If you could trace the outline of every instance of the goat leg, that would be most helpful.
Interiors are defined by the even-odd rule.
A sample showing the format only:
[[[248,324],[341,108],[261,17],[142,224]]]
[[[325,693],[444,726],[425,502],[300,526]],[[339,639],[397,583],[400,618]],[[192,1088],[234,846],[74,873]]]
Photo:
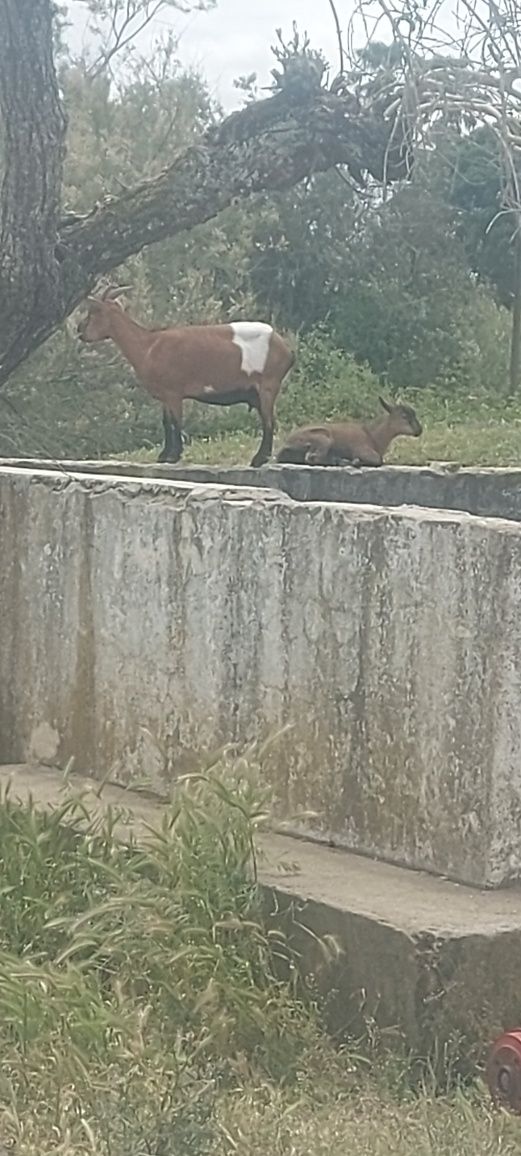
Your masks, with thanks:
[[[258,468],[265,464],[270,458],[272,453],[274,429],[274,419],[273,415],[274,403],[274,398],[272,390],[271,391],[264,382],[263,389],[258,391],[258,409],[262,423],[262,439],[259,448],[250,463],[251,467]]]
[[[169,462],[173,464],[180,460],[183,450],[183,441],[180,427],[177,421],[165,407],[162,416],[165,440],[163,449],[158,458],[158,462],[163,463]]]

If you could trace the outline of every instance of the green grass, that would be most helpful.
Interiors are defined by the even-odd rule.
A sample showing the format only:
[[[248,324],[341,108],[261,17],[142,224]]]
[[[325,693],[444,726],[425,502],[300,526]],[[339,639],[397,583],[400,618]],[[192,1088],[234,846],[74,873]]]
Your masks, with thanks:
[[[521,466],[521,421],[512,425],[497,423],[484,424],[474,423],[451,424],[439,422],[427,426],[421,439],[402,438],[397,440],[391,448],[386,460],[390,463],[417,465],[425,465],[435,461],[449,461],[464,466]],[[183,464],[239,466],[248,465],[258,445],[259,438],[243,433],[232,433],[216,438],[195,439],[186,448],[183,455]],[[156,461],[158,450],[138,452],[129,456],[135,461]],[[279,437],[277,446],[283,441]]]
[[[485,424],[476,422],[451,425],[444,423],[435,423],[427,427],[423,436],[418,441],[411,439],[397,439],[386,460],[397,463],[416,465],[428,464],[434,461],[454,462],[462,466],[521,466],[521,420],[511,425],[501,422]]]
[[[374,1048],[336,1050],[324,1035],[311,995],[281,980],[276,962],[281,953],[291,963],[291,950],[277,931],[264,923],[255,884],[255,833],[267,813],[248,768],[234,769],[233,782],[225,768],[217,768],[179,788],[168,818],[143,846],[120,844],[113,835],[117,815],[91,820],[79,800],[64,794],[63,804],[47,814],[0,799],[0,1140],[20,1156],[231,1156],[236,1153],[254,1156],[414,1156],[510,1156],[521,1151],[521,1124],[493,1111],[479,1083],[471,1090],[435,1095],[427,1087],[413,1092],[407,1083],[406,1067]]]
[[[521,466],[521,408],[517,406],[497,406],[493,410],[483,403],[460,409],[453,404],[454,416],[441,416],[442,404],[426,398],[422,409],[421,401],[414,400],[424,424],[424,433],[420,439],[399,438],[391,447],[386,460],[390,463],[421,465],[436,461],[449,461],[464,466]],[[242,432],[226,433],[212,437],[196,438],[184,449],[183,460],[184,464],[247,465],[258,447],[259,434]],[[135,460],[156,461],[158,448],[122,456],[129,456]],[[285,430],[281,430],[276,438],[274,454],[282,443]]]

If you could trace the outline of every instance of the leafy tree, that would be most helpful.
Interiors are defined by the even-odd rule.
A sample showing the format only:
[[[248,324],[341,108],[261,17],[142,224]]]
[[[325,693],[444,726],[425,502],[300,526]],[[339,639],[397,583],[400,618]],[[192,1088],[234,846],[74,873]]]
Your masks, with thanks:
[[[465,244],[471,266],[482,280],[494,285],[499,299],[508,309],[512,308],[516,288],[514,247],[515,225],[512,214],[502,209],[503,193],[501,175],[501,161],[497,137],[486,127],[481,127],[460,140],[455,158],[454,175],[451,194],[453,202],[460,210],[460,234]]]
[[[258,206],[252,232],[251,279],[252,289],[270,320],[294,331],[307,330],[327,320],[344,277],[350,237],[355,227],[359,205],[353,185],[343,172],[334,171],[313,177],[310,182],[284,194],[271,197]]]
[[[413,182],[399,190],[389,203],[378,207],[363,223],[349,245],[343,286],[329,320],[340,346],[347,344],[359,359],[368,361],[375,371],[397,385],[419,387],[435,383],[446,388],[455,383],[473,389],[485,386],[503,390],[507,374],[504,318],[491,298],[470,273],[467,254],[457,231],[457,216],[450,203],[448,177],[443,155],[430,153],[418,158]]]
[[[512,331],[509,376],[510,389],[514,391],[521,383],[521,188],[519,177],[521,162],[521,135],[519,131],[521,112],[521,10],[514,0],[466,0],[456,14],[451,0],[425,0],[420,4],[406,0],[357,0],[354,19],[365,28],[386,28],[397,48],[391,59],[383,60],[376,44],[376,72],[370,55],[368,64],[378,91],[384,94],[394,89],[396,124],[404,129],[408,138],[432,138],[440,124],[455,125],[462,132],[484,127],[489,140],[494,139],[500,192],[499,208],[510,216],[513,251],[514,281],[512,308]],[[363,58],[360,63],[361,71],[365,68]],[[401,81],[401,96],[396,90]]]

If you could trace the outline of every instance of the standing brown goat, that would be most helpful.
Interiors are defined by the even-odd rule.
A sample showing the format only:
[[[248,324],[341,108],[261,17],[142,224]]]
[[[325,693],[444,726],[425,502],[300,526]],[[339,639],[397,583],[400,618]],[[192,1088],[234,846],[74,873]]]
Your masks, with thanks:
[[[108,288],[101,297],[89,296],[87,316],[78,324],[78,335],[82,341],[91,343],[109,339],[113,340],[132,367],[145,389],[162,403],[165,444],[158,461],[177,462],[183,451],[182,433],[183,401],[187,398],[218,406],[245,403],[260,414],[262,425],[262,441],[250,465],[258,468],[269,459],[272,451],[275,402],[284,379],[294,362],[294,354],[270,325],[258,322],[237,322],[229,324],[201,326],[183,326],[149,329],[131,319],[118,300],[128,286]]]
[[[393,439],[399,436],[421,436],[422,427],[412,407],[404,404],[393,405],[380,397],[380,403],[386,412],[386,416],[368,423],[346,422],[334,422],[297,429],[289,437],[277,456],[277,460],[282,463],[318,465],[337,465],[348,462],[356,466],[382,466],[385,453]]]

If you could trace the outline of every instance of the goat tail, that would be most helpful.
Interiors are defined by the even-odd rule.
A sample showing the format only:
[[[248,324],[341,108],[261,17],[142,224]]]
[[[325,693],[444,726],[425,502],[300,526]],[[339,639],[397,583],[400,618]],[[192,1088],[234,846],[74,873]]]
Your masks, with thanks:
[[[289,362],[288,367],[286,371],[286,376],[294,366],[296,361],[296,352],[290,348],[289,353]]]

